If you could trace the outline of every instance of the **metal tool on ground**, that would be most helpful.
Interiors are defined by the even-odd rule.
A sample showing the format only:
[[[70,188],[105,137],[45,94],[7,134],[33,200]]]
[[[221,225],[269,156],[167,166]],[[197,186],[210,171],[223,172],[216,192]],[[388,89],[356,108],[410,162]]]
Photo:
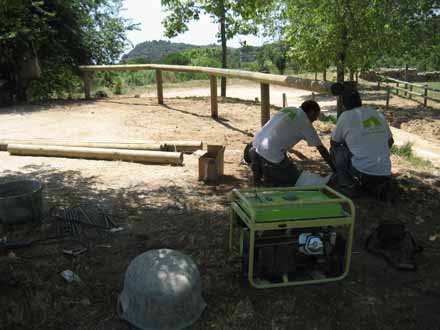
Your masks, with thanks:
[[[238,226],[240,230],[240,252],[243,264],[243,275],[248,278],[250,284],[257,288],[266,288],[329,282],[343,279],[347,275],[349,270],[354,229],[355,209],[351,200],[331,189],[326,186],[319,187],[305,187],[271,188],[233,190],[231,194],[230,232],[229,243],[232,250],[234,229]]]
[[[84,234],[87,229],[93,228],[103,232],[111,232],[111,229],[120,227],[112,220],[110,215],[102,208],[98,206],[85,205],[56,210],[53,215],[58,221],[57,233],[60,234],[64,232],[73,236],[79,236]]]

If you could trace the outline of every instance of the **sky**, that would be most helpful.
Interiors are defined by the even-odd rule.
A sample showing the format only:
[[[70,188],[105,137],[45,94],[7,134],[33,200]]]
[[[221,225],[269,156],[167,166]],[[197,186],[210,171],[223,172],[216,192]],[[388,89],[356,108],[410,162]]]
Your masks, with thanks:
[[[205,45],[218,43],[216,36],[218,29],[218,25],[212,23],[209,16],[201,16],[199,21],[190,22],[189,29],[186,33],[179,35],[175,38],[169,39],[164,36],[164,29],[161,22],[166,17],[166,13],[161,9],[161,0],[124,0],[122,14],[124,17],[132,19],[134,23],[140,23],[140,31],[129,31],[127,34],[129,40],[135,45],[142,42],[152,40],[169,40],[173,42],[180,42],[198,45]],[[262,45],[263,41],[261,38],[254,36],[238,36],[228,41],[228,46],[233,47],[240,47],[240,41],[245,40],[247,44],[257,46]]]

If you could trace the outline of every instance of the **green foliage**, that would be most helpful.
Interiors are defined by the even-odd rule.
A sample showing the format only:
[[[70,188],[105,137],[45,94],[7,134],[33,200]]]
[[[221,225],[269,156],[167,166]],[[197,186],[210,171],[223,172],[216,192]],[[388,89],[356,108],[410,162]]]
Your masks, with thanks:
[[[319,119],[320,119],[320,121],[324,122],[328,122],[334,124],[336,124],[337,120],[336,116],[334,115],[321,115]]]
[[[440,56],[440,33],[434,33],[440,30],[440,13],[438,0],[369,1],[349,0],[344,1],[334,0],[297,0],[293,1],[283,0],[240,0],[241,5],[247,8],[247,15],[257,23],[263,24],[267,35],[286,40],[289,47],[289,56],[295,64],[311,71],[320,71],[333,65],[338,67],[339,79],[343,79],[343,75],[346,67],[353,71],[371,68],[380,60],[387,56],[403,59],[406,64],[409,58],[415,58],[420,65],[434,69],[438,67]]]
[[[191,62],[191,58],[186,55],[187,54],[181,53],[173,53],[168,55],[160,61],[164,64],[175,65],[189,65]]]
[[[162,0],[162,5],[168,13],[168,15],[163,22],[163,24],[166,30],[165,35],[170,38],[177,36],[177,35],[188,31],[188,23],[193,20],[199,20],[201,14],[208,14],[214,22],[220,24],[223,18],[225,22],[225,37],[228,40],[239,34],[257,33],[255,27],[247,22],[242,15],[244,9],[238,1],[228,0]],[[220,32],[217,38],[221,39]]]
[[[168,13],[168,15],[163,22],[165,29],[165,35],[170,38],[187,31],[189,22],[193,20],[198,20],[201,14],[206,14],[210,16],[212,20],[219,25],[219,33],[216,35],[221,43],[222,52],[221,61],[221,68],[228,68],[227,59],[227,40],[229,40],[238,34],[248,34],[257,32],[253,24],[248,24],[248,22],[242,14],[246,10],[241,6],[240,1],[232,0],[161,0],[162,5]],[[226,96],[226,78],[222,76],[221,83],[221,96]]]
[[[242,70],[253,71],[258,72],[259,70],[259,65],[255,62],[247,62],[243,64],[242,63],[241,68]]]
[[[186,50],[184,54],[190,61],[191,65],[198,66],[221,67],[221,49],[218,47],[205,47],[201,48],[194,48]]]
[[[37,82],[33,82],[29,89],[30,99],[38,100],[71,93],[71,89],[75,88],[76,82],[74,76],[78,64],[105,64],[112,63],[119,58],[125,47],[127,42],[124,31],[136,28],[133,24],[119,16],[119,11],[122,5],[122,0],[73,0],[69,1],[55,0],[34,1],[26,0],[0,0],[0,67],[0,76],[15,83],[17,95],[23,95],[33,77],[27,77],[24,72],[27,71],[27,59],[35,59],[34,63],[39,63],[42,72],[41,77]]]
[[[118,79],[115,85],[114,93],[115,95],[119,95],[123,94],[122,88],[122,84],[121,80]]]
[[[52,98],[62,99],[65,98],[71,99],[75,93],[81,92],[83,83],[76,73],[70,68],[66,66],[62,66],[53,71],[44,70],[40,79],[31,81],[28,89],[28,93],[33,101],[43,101]]]
[[[406,143],[400,147],[393,145],[391,149],[391,153],[404,159],[409,162],[413,165],[419,167],[431,167],[432,163],[428,160],[426,160],[422,159],[415,155],[412,148],[413,144],[411,143]]]

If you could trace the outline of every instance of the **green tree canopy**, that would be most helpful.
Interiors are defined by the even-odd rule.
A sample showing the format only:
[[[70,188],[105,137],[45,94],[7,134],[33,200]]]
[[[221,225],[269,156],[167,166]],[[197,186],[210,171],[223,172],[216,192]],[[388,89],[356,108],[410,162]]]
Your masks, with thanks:
[[[42,74],[38,91],[44,98],[54,91],[66,89],[78,64],[105,64],[112,63],[118,59],[127,44],[125,32],[136,27],[131,22],[119,16],[122,0],[43,0],[39,1],[27,0],[0,0],[0,66],[0,74],[5,78],[15,82],[16,94],[23,97],[24,91],[27,87],[29,80],[19,74],[23,67],[23,61],[28,57],[32,57],[40,63]]]
[[[434,55],[439,46],[439,0],[322,0],[318,1],[310,0],[240,0],[242,7],[247,8],[246,15],[258,24],[263,24],[270,35],[278,35],[288,42],[290,56],[296,61],[303,63],[308,69],[319,70],[334,64],[337,68],[337,81],[344,82],[346,67],[352,71],[369,68],[375,65],[380,58],[387,54],[403,55],[427,58],[426,51]]]

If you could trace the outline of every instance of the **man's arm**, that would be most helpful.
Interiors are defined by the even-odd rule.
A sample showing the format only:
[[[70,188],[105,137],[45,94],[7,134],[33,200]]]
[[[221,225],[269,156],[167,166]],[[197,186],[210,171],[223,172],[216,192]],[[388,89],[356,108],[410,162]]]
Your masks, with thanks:
[[[324,145],[321,145],[316,147],[318,151],[322,157],[332,170],[334,173],[336,170],[335,165],[334,165],[329,153],[327,149]]]

